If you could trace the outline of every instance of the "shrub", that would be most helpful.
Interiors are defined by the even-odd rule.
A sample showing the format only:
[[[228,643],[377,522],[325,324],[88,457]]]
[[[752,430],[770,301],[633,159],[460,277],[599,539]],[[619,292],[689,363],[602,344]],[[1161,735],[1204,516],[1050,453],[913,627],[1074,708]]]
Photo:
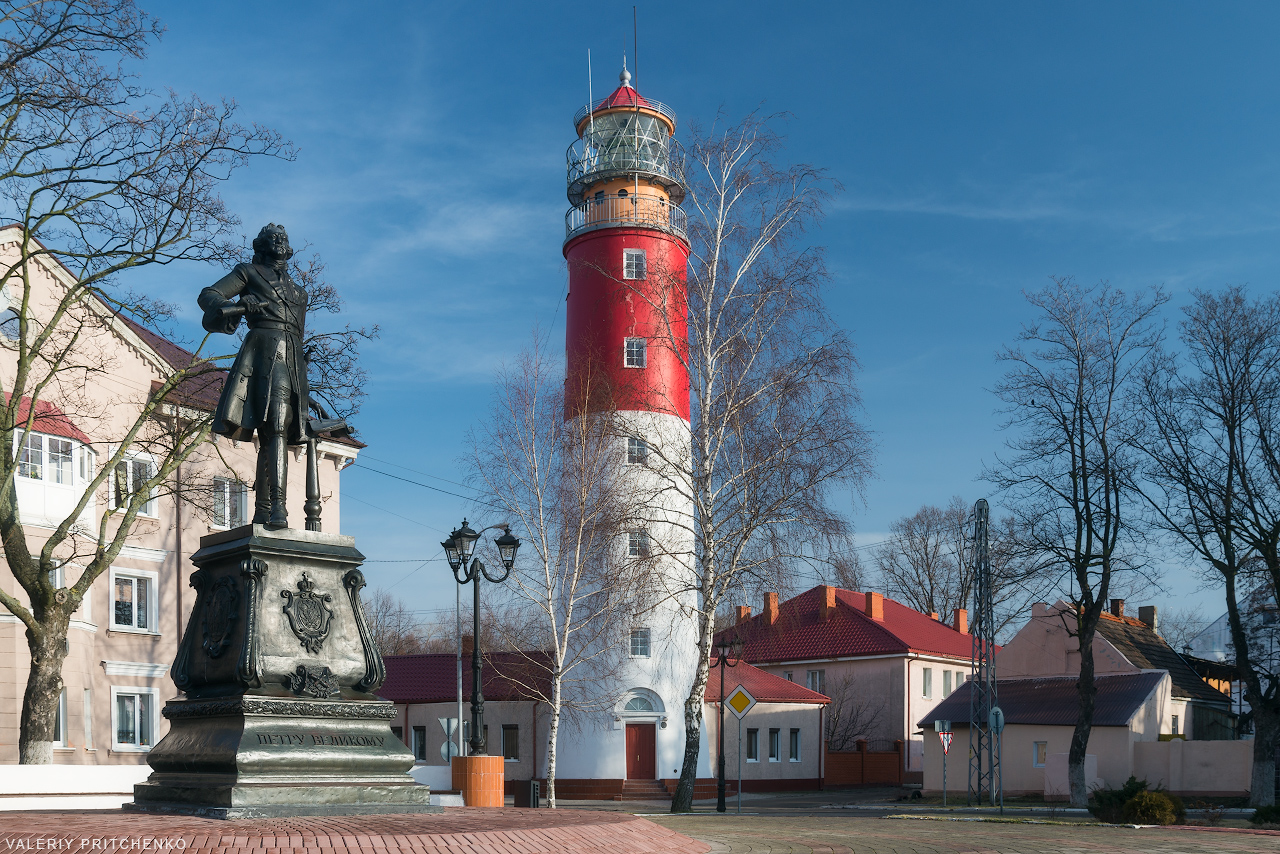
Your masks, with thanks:
[[[1272,805],[1257,808],[1249,820],[1252,824],[1280,824],[1280,805]]]
[[[1182,798],[1176,795],[1166,792],[1161,789],[1157,788],[1156,792],[1161,792],[1171,801],[1173,809],[1176,824],[1184,824],[1186,821],[1187,810],[1184,802]]]
[[[1141,791],[1124,804],[1123,813],[1125,821],[1133,824],[1156,825],[1172,825],[1177,820],[1173,801],[1165,793],[1158,791]]]
[[[1124,806],[1137,795],[1147,790],[1147,780],[1138,780],[1132,775],[1120,789],[1099,788],[1094,790],[1088,809],[1095,818],[1104,823],[1120,823],[1125,820]]]

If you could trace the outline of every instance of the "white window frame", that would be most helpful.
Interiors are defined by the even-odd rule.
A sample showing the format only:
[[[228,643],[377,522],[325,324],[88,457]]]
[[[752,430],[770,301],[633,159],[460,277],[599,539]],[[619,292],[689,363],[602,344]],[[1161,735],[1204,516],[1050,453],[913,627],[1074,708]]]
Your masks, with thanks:
[[[68,748],[67,691],[65,686],[60,693],[57,703],[52,744],[54,748]]]
[[[111,706],[110,725],[111,751],[116,752],[148,753],[158,740],[159,710],[159,693],[157,688],[137,686],[121,686],[111,685]],[[149,745],[127,744],[118,742],[118,698],[120,694],[131,695],[150,695],[151,736],[153,744]]]
[[[246,484],[236,479],[225,477],[215,477],[213,481],[214,485],[214,508],[210,518],[210,527],[223,530],[244,526],[249,521],[249,505],[248,488]],[[232,515],[235,494],[240,496],[242,517],[238,522]],[[220,509],[222,514],[222,521],[217,517]]]
[[[922,697],[925,699],[932,699],[932,681],[933,669],[930,667],[924,667],[922,670]]]
[[[629,465],[646,465],[649,453],[649,446],[647,442],[641,438],[633,436],[627,437],[627,447],[626,460]]]
[[[623,248],[623,280],[647,280],[647,253],[645,249],[631,248]]]
[[[624,338],[623,367],[631,369],[643,369],[647,367],[647,338],[634,336]],[[633,362],[633,343],[637,346],[638,359]]]
[[[1046,767],[1048,751],[1047,746],[1047,741],[1035,741],[1032,745],[1032,763],[1033,767],[1037,768]],[[1044,746],[1045,761],[1039,761],[1039,747]]]
[[[825,694],[825,669],[806,670],[806,688],[814,692]]]
[[[85,747],[88,750],[94,750],[93,733],[93,714],[92,691],[91,687],[83,689],[83,723]]]
[[[29,480],[43,482],[45,466],[44,461],[45,453],[44,434],[34,431],[25,432],[20,429],[16,429],[14,435],[18,458],[18,467],[17,476]],[[39,455],[39,460],[33,463],[24,458],[30,450]],[[24,468],[33,468],[38,469],[38,477],[24,472]],[[36,447],[30,446],[33,441]]]
[[[651,542],[647,531],[642,530],[628,532],[628,537],[627,556],[633,558],[642,558],[650,556],[651,552]]]
[[[943,683],[942,690],[943,698],[948,697],[953,690],[952,683],[952,670],[942,670]]]
[[[132,495],[135,490],[133,464],[137,462],[143,462],[153,469],[157,467],[154,458],[147,454],[129,455],[117,462],[116,468],[123,465],[128,466],[126,478],[126,493]],[[158,499],[154,487],[147,500],[139,510],[138,516],[145,518],[158,518]],[[118,509],[121,505],[116,502],[116,481],[114,472],[107,478],[108,488],[108,507],[113,510]]]
[[[647,627],[640,627],[631,630],[629,637],[629,658],[650,658],[652,649],[651,645],[652,639],[651,630]],[[637,641],[643,637],[643,646],[644,652],[640,653],[636,652],[637,646]]]
[[[501,735],[501,740],[500,749],[505,763],[517,763],[520,761],[519,736],[519,724],[502,724],[500,729]],[[515,750],[516,756],[513,757],[507,756],[507,737],[508,731],[513,731],[515,735]]]
[[[410,747],[416,762],[423,762],[427,761],[427,727],[424,725],[414,725],[410,727],[411,741]]]
[[[748,728],[747,732],[746,759],[747,763],[759,763],[759,728]],[[755,755],[753,759],[752,754],[753,751]]]
[[[154,635],[159,635],[159,609],[155,606],[159,599],[159,572],[112,566],[109,573],[108,602],[108,626],[110,631]],[[123,576],[136,580],[142,580],[148,582],[150,611],[148,617],[157,625],[153,627],[141,628],[134,626],[123,626],[116,623],[115,593],[117,576]],[[136,621],[136,593],[134,617]]]
[[[768,761],[772,763],[776,763],[781,761],[781,727],[772,727],[768,729],[768,742],[769,756]]]
[[[789,762],[802,762],[802,741],[801,728],[789,728]]]

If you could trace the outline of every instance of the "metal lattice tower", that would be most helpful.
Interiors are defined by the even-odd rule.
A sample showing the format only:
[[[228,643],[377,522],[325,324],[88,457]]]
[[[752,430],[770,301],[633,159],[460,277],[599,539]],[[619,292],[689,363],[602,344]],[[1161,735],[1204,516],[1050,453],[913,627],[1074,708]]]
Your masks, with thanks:
[[[972,547],[974,578],[973,620],[971,626],[972,641],[969,734],[969,777],[967,802],[981,804],[985,797],[995,807],[998,795],[1002,807],[1002,782],[1000,764],[1000,733],[991,727],[991,710],[998,707],[995,659],[995,626],[993,612],[993,590],[989,543],[989,507],[986,499],[978,499],[974,509],[974,537]]]

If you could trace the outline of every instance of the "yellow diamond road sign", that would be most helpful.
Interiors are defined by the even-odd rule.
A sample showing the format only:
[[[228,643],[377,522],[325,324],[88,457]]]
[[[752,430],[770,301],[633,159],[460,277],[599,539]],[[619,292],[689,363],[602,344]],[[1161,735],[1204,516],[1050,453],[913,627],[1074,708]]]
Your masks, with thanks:
[[[729,694],[726,700],[726,704],[735,715],[740,719],[756,704],[756,700],[746,689],[739,685]]]

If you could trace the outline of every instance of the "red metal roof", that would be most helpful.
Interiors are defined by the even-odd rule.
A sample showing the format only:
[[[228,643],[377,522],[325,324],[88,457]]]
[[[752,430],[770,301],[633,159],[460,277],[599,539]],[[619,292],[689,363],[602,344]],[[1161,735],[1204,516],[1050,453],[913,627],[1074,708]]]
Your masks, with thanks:
[[[648,100],[638,94],[636,90],[628,85],[621,85],[611,95],[596,104],[593,113],[621,107],[655,109]]]
[[[1078,678],[1073,675],[1022,679],[998,679],[996,689],[999,708],[1003,711],[1006,724],[1074,726],[1079,712]],[[1159,671],[1099,676],[1094,680],[1097,689],[1093,726],[1125,726],[1160,683],[1165,674]],[[931,710],[927,718],[918,722],[919,726],[931,729],[934,721],[940,719],[951,720],[953,726],[968,726],[973,682],[966,681],[946,699]]]
[[[396,703],[424,703],[457,702],[456,656],[452,653],[430,653],[424,654],[383,656],[387,672],[386,682],[376,691],[378,696]],[[486,701],[536,700],[550,696],[549,654],[534,651],[529,653],[497,652],[484,655],[482,669],[482,691]],[[473,682],[469,654],[463,662],[463,697],[469,699]]]
[[[745,642],[744,657],[749,661],[761,663],[914,653],[945,656],[969,661],[972,653],[972,637],[898,602],[883,597],[883,620],[874,620],[865,613],[866,594],[835,588],[835,609],[825,620],[822,615],[826,586],[821,585],[780,604],[777,622],[770,627],[761,613],[717,634],[717,638],[731,639],[736,635]]]
[[[90,439],[81,431],[59,407],[47,401],[42,400],[37,403],[34,422],[30,425],[32,430],[49,435],[72,439],[86,444],[90,444]],[[29,397],[23,397],[20,402],[15,427],[26,428],[32,403]],[[6,392],[4,396],[7,403],[10,398],[10,394]]]
[[[740,684],[759,702],[780,703],[825,704],[830,702],[829,697],[778,676],[771,674],[744,661],[725,669],[724,678],[726,694],[730,694]],[[716,703],[720,701],[720,675],[718,671],[718,657],[712,657],[712,668],[705,694],[705,703]]]

